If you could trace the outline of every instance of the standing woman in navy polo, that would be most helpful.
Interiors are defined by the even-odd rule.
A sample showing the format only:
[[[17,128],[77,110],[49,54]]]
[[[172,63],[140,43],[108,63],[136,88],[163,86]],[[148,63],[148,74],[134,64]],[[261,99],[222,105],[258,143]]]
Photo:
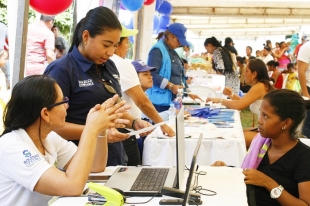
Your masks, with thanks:
[[[154,105],[157,111],[160,112],[168,110],[171,102],[175,99],[179,88],[185,88],[185,83],[184,68],[182,60],[179,55],[173,50],[181,46],[188,46],[185,35],[186,29],[184,25],[179,23],[173,23],[168,27],[166,31],[159,33],[157,38],[158,42],[152,47],[149,53],[147,65],[151,67],[157,68],[157,70],[152,72],[153,82],[154,82],[153,87],[146,91],[150,99]],[[190,95],[191,99],[199,98],[198,95]]]
[[[122,28],[120,23],[113,11],[105,7],[98,7],[89,11],[86,15],[77,25],[75,29],[72,45],[67,55],[53,62],[49,65],[44,73],[53,77],[57,82],[61,88],[65,96],[69,97],[70,100],[67,112],[66,123],[65,127],[56,131],[59,135],[78,144],[84,126],[88,111],[97,104],[100,104],[117,93],[121,98],[121,89],[119,83],[119,74],[113,62],[109,59],[113,54],[116,46],[119,42]],[[106,135],[108,139],[108,166],[117,165],[125,165],[127,161],[127,157],[121,142],[120,141],[127,139],[130,135],[121,133],[112,128],[106,131]],[[148,126],[150,124],[129,114],[123,117],[131,122],[125,127],[137,130]]]

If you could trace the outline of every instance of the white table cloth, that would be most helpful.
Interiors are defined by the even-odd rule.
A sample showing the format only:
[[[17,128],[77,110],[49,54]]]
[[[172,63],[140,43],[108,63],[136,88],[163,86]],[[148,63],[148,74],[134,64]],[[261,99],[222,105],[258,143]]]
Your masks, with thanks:
[[[240,119],[240,113],[235,109],[234,116],[235,121],[233,124],[234,128],[218,128],[215,130],[209,131],[196,128],[185,129],[185,137],[190,133],[192,134],[192,138],[185,138],[185,164],[190,165],[191,158],[193,154],[199,134],[202,130],[204,136],[202,142],[197,161],[197,165],[203,165],[207,166],[219,160],[223,161],[228,165],[240,167],[245,156],[246,152],[245,140]],[[162,139],[160,128],[158,128],[148,136],[144,141],[143,156],[143,165],[160,166],[176,166],[176,141],[175,137]]]
[[[215,206],[224,206],[228,205],[233,206],[247,206],[246,187],[244,183],[244,176],[242,173],[242,169],[238,168],[222,167],[199,167],[199,171],[203,171],[207,172],[207,175],[200,175],[199,178],[198,185],[202,186],[205,189],[214,190],[217,194],[214,196],[201,196],[202,201],[202,205]],[[84,206],[87,201],[87,197],[61,197],[51,205],[54,206]],[[127,199],[128,204],[124,205],[137,205],[129,203],[148,201],[151,197],[133,197]],[[159,201],[164,198],[169,199],[173,197],[163,196],[165,197],[157,197],[153,199],[148,203],[142,205],[152,206],[159,205]],[[186,181],[188,175],[188,171],[185,171],[183,186]],[[101,174],[105,175],[103,173],[99,173],[95,175]],[[192,180],[192,185],[194,182]]]

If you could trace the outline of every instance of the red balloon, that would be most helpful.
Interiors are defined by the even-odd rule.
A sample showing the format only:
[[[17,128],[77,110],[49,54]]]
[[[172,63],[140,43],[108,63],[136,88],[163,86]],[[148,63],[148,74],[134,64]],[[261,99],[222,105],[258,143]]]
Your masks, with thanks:
[[[144,3],[144,5],[150,5],[156,0],[145,0]]]
[[[47,15],[56,15],[64,11],[69,8],[69,7],[72,3],[73,0],[30,0],[30,5],[33,9],[42,14]]]

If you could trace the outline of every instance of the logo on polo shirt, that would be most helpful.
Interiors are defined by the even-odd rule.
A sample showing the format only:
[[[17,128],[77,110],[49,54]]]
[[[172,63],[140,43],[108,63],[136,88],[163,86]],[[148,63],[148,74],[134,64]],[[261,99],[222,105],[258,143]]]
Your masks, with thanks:
[[[78,80],[79,84],[79,87],[86,87],[94,85],[93,80],[92,79],[89,79],[85,80]]]
[[[30,155],[32,154],[27,150],[25,150],[24,149],[23,154],[27,159],[24,162],[24,163],[27,167],[31,167],[32,166],[41,160],[41,158],[39,154],[34,155]]]

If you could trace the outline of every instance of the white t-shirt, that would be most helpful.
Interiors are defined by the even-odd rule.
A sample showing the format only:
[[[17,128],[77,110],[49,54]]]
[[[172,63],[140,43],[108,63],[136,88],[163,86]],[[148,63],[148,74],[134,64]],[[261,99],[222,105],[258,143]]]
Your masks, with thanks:
[[[271,54],[268,54],[263,60],[266,65],[269,61],[274,60],[274,59]]]
[[[308,68],[306,72],[306,82],[308,83],[306,83],[309,88],[310,86],[310,41],[306,42],[308,43],[303,44],[300,48],[297,59],[308,64]]]
[[[141,110],[136,106],[132,98],[126,94],[126,91],[135,86],[140,85],[139,79],[136,71],[134,67],[129,60],[124,59],[114,54],[110,59],[114,62],[116,66],[120,76],[120,82],[122,93],[122,100],[126,100],[126,104],[131,105],[131,109],[129,110],[130,114],[136,117],[141,118],[142,114]]]
[[[27,133],[22,129],[18,129],[4,135],[0,139],[0,206],[23,205],[42,206],[47,204],[51,196],[41,194],[33,191],[35,186],[42,175],[46,170],[53,166],[62,169],[74,155],[77,149],[77,147],[71,142],[66,141],[53,131],[47,137],[44,144],[46,151],[45,156],[41,154]]]

